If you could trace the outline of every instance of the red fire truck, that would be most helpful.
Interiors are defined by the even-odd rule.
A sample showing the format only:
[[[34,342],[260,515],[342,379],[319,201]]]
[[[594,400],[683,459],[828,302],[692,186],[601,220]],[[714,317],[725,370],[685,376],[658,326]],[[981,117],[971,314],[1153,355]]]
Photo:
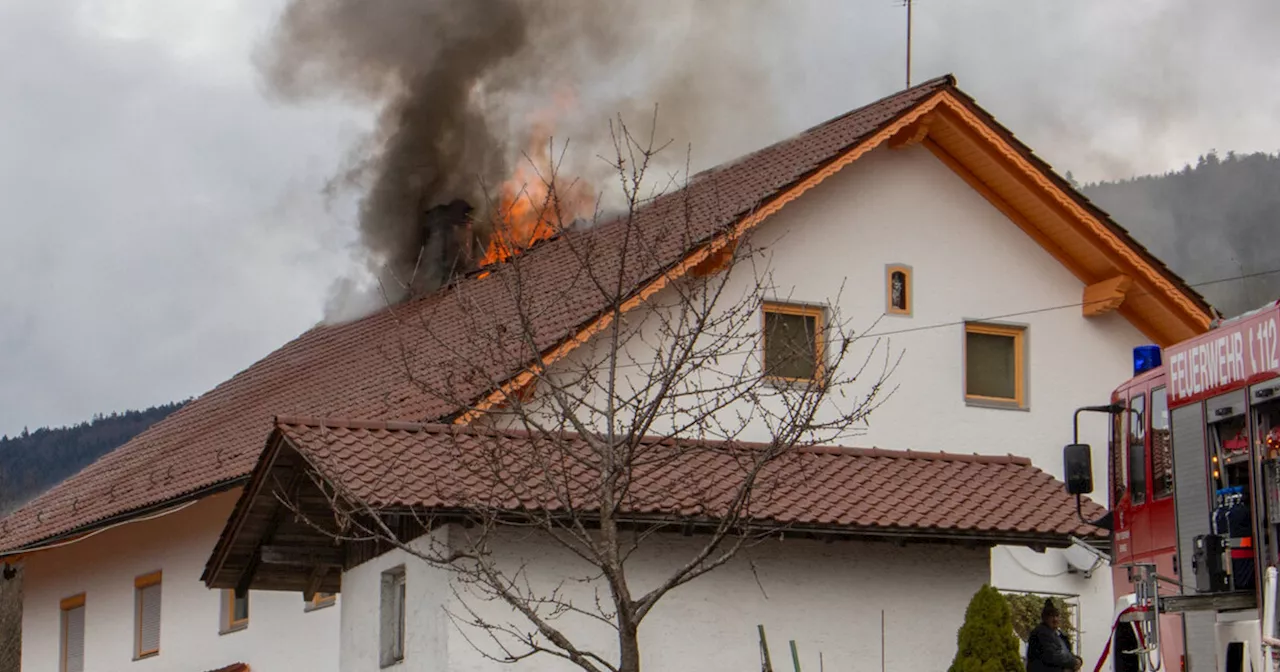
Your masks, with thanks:
[[[1135,376],[1114,391],[1110,404],[1082,408],[1076,412],[1077,428],[1083,411],[1109,415],[1111,426],[1108,456],[1109,513],[1094,524],[1111,530],[1111,562],[1117,602],[1112,641],[1098,669],[1127,670],[1259,671],[1276,669],[1272,653],[1280,654],[1275,615],[1277,573],[1280,557],[1280,301],[1222,323],[1205,334],[1161,351],[1152,345],[1135,349]],[[1064,449],[1064,464],[1068,490],[1077,496],[1092,491],[1090,448],[1077,442]]]

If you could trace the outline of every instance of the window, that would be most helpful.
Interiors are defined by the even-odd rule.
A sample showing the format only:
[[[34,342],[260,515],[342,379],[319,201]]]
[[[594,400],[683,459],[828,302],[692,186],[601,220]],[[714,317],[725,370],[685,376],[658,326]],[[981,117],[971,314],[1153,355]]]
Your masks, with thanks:
[[[84,668],[85,610],[85,595],[82,594],[61,600],[60,668],[61,672],[83,672]]]
[[[158,655],[160,647],[161,601],[162,573],[158,571],[135,578],[135,659]]]
[[[221,635],[247,628],[249,620],[249,597],[247,591],[243,597],[236,596],[236,590],[223,590],[222,615],[220,629]]]
[[[337,595],[333,593],[327,593],[317,592],[311,600],[305,602],[304,611],[312,611],[330,606],[336,603]]]
[[[1151,396],[1150,426],[1152,470],[1154,498],[1160,499],[1171,495],[1174,487],[1173,474],[1171,432],[1166,389],[1162,387],[1152,391]]]
[[[404,661],[405,628],[405,606],[406,586],[404,566],[383,572],[381,580],[380,637],[380,666],[385,667]]]
[[[910,316],[913,308],[912,295],[912,281],[911,268],[903,265],[891,264],[886,267],[886,313],[893,315],[903,315]]]
[[[1128,481],[1132,504],[1140,504],[1145,502],[1147,485],[1146,472],[1145,439],[1146,431],[1145,393],[1140,392],[1130,398],[1129,411],[1126,415],[1128,460]]]
[[[1025,408],[1025,327],[989,324],[966,323],[965,328],[964,358],[965,364],[965,396],[967,401],[981,405],[1018,408]]]
[[[823,346],[824,312],[821,307],[770,303],[764,305],[763,322],[764,373],[769,378],[792,381],[815,381],[820,379],[823,373]]]

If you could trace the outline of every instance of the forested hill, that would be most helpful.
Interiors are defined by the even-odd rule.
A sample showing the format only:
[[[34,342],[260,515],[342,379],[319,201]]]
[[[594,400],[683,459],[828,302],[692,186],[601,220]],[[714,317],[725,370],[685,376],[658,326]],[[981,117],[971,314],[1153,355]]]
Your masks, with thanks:
[[[0,516],[83,468],[104,454],[126,442],[182,406],[186,402],[175,402],[139,411],[132,410],[93,417],[91,421],[60,428],[41,428],[12,437],[0,437]]]
[[[1280,297],[1280,154],[1226,154],[1223,158],[1213,153],[1200,157],[1196,165],[1162,175],[1086,185],[1081,190],[1176,272],[1193,285],[1226,316],[1234,316]],[[1212,281],[1242,276],[1255,276],[1205,285]]]

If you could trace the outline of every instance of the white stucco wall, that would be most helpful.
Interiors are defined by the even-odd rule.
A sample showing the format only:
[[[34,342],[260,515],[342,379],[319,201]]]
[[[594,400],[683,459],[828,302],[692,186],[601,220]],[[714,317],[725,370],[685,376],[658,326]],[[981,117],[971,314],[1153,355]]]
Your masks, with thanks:
[[[1080,406],[1107,402],[1111,390],[1131,375],[1131,349],[1148,340],[1119,313],[1086,319],[1079,308],[1084,284],[922,146],[902,150],[877,149],[807,193],[761,225],[750,241],[766,260],[775,300],[825,304],[865,337],[862,353],[881,335],[880,347],[902,356],[890,384],[898,390],[870,416],[868,425],[840,443],[883,448],[1027,456],[1044,471],[1062,478],[1061,448],[1071,441],[1071,413]],[[1027,410],[997,409],[967,405],[963,395],[963,325],[964,320],[989,320],[1027,327]],[[997,548],[991,555],[992,580],[1002,589],[1056,592],[1081,596],[1084,655],[1091,659],[1101,653],[1112,610],[1110,577],[1105,568],[1090,579],[1069,573],[1061,552],[1038,553],[1024,548]],[[885,315],[885,265],[902,264],[912,267],[912,315]],[[1095,499],[1105,504],[1105,420],[1087,415],[1082,418],[1082,440],[1095,445]],[[742,297],[762,268],[758,261],[754,269],[742,264],[732,270],[725,296]],[[766,441],[770,431],[758,421],[740,438]],[[587,347],[564,364],[570,368],[581,367]],[[630,361],[652,361],[652,354],[630,353]],[[727,356],[722,363],[727,370],[739,365]],[[861,356],[848,357],[846,366],[861,364]],[[640,312],[627,320],[634,325],[645,319]],[[655,303],[670,302],[669,289]],[[629,346],[642,350],[648,346],[634,341]]]
[[[640,626],[645,670],[679,672],[694,670],[735,672],[759,668],[758,623],[765,626],[775,669],[790,669],[788,640],[796,640],[804,669],[818,669],[820,652],[826,670],[880,669],[882,609],[885,620],[886,670],[944,670],[955,653],[955,637],[969,600],[988,577],[988,550],[948,546],[857,542],[827,543],[790,539],[772,540],[743,551],[735,561],[670,593]],[[377,672],[378,577],[384,570],[406,562],[409,594],[406,660],[390,669],[472,671],[509,669],[480,655],[477,644],[495,652],[487,638],[466,626],[452,626],[444,610],[464,615],[465,609],[446,584],[452,576],[394,552],[344,574],[342,672]],[[514,531],[503,534],[495,548],[503,567],[524,566],[523,578],[543,594],[557,584],[576,606],[593,609],[596,587],[607,600],[607,587],[572,580],[589,574],[587,565],[542,536]],[[640,595],[689,557],[700,538],[658,537],[631,560],[628,574],[633,592]],[[603,626],[569,614],[553,621],[579,646],[607,655],[616,650],[616,638]],[[464,596],[467,605],[493,623],[512,623],[527,631],[529,626],[501,604]],[[524,660],[517,669],[540,672],[578,669],[558,659],[543,655]]]
[[[235,662],[245,662],[255,670],[338,670],[339,605],[305,613],[300,594],[254,591],[250,593],[250,620],[247,629],[220,635],[222,592],[207,590],[199,578],[238,494],[238,490],[208,497],[187,508],[157,519],[126,525],[67,546],[30,555],[25,560],[22,665],[23,672],[55,672],[59,669],[60,600],[82,592],[86,594],[85,669],[89,672],[126,670],[187,672],[216,669]],[[163,571],[160,655],[133,662],[134,577],[157,570]]]
[[[339,669],[343,672],[380,671],[380,625],[381,579],[383,572],[401,566],[405,569],[406,612],[405,655],[404,661],[390,669],[410,669],[416,672],[444,672],[451,669],[448,658],[450,624],[446,614],[446,605],[451,596],[448,573],[432,567],[409,553],[396,549],[347,571],[343,577],[341,650]],[[416,541],[412,544],[426,552],[432,550],[431,544],[444,542],[446,532],[442,529]]]
[[[771,270],[780,295],[815,301],[830,301],[843,280],[846,289],[839,307],[843,314],[868,324],[884,312],[884,266],[890,262],[912,266],[914,310],[910,317],[885,315],[871,333],[880,333],[903,358],[894,376],[899,391],[873,414],[859,444],[891,448],[1022,455],[1055,477],[1062,478],[1061,447],[1071,441],[1071,413],[1080,406],[1108,402],[1110,391],[1131,375],[1132,348],[1149,341],[1120,314],[1084,319],[1079,306],[1083,284],[923,147],[876,151],[830,179],[765,223],[755,243],[771,247]],[[889,332],[1046,309],[1056,306],[1071,307],[1004,318],[1000,321],[1028,325],[1028,411],[970,407],[963,399],[962,326],[956,325],[894,334]],[[1080,594],[1085,658],[1094,661],[1104,645],[1113,604],[1109,570],[1098,571],[1091,580],[1068,572],[1061,552],[1038,553],[1022,548],[996,548],[992,554],[992,580],[1000,588]],[[1095,499],[1105,505],[1105,420],[1089,415],[1082,417],[1082,440],[1095,446]]]

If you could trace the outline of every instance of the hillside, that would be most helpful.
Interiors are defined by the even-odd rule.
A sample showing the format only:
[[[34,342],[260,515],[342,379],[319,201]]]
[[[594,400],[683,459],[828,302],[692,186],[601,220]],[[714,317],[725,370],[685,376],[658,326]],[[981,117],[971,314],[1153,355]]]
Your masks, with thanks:
[[[12,437],[0,437],[0,514],[7,512],[86,466],[101,456],[140,433],[182,406],[184,402],[175,402],[139,411],[135,410],[96,416],[90,421],[63,428],[41,428]]]
[[[1226,316],[1233,316],[1280,297],[1280,154],[1227,154],[1223,158],[1212,152],[1198,159],[1196,165],[1162,175],[1085,185],[1083,192],[1199,291]],[[1212,281],[1252,276],[1223,282]]]

